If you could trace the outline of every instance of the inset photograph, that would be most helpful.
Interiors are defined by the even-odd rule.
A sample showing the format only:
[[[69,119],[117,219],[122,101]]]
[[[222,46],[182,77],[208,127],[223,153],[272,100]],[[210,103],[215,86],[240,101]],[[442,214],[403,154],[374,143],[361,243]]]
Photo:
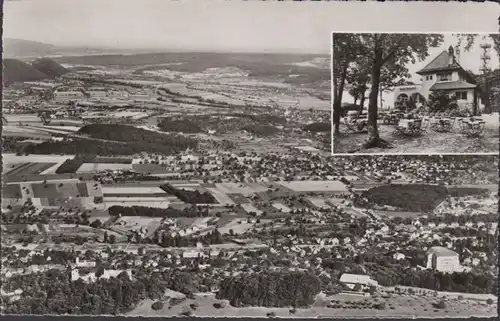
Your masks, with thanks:
[[[499,62],[500,34],[450,34],[384,33],[332,33],[332,141],[334,154],[430,154],[453,153],[498,153],[499,139],[500,76]]]

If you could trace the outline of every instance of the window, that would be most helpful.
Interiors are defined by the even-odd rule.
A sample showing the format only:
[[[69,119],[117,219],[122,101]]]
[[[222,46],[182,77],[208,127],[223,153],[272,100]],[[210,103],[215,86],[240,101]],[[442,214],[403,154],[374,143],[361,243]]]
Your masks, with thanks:
[[[426,75],[426,80],[432,80],[433,78],[433,76],[432,75],[428,75],[427,77]]]
[[[440,73],[442,74],[438,74],[439,80],[440,81],[451,81],[452,77],[452,73]]]
[[[456,98],[459,100],[467,100],[467,91],[460,91],[456,92]]]

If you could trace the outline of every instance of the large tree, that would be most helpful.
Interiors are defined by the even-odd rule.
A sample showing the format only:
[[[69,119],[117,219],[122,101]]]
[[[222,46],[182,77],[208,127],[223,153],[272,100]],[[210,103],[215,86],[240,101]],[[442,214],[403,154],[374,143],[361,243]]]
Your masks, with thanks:
[[[341,106],[343,93],[345,89],[347,74],[349,66],[355,60],[360,50],[359,38],[354,34],[334,33],[332,37],[332,71],[333,93],[333,116],[332,118],[335,135],[339,133],[339,129],[340,119],[342,111]]]
[[[381,79],[382,69],[390,63],[396,66],[403,66],[409,63],[414,63],[417,59],[421,61],[428,57],[430,48],[439,46],[443,41],[443,36],[434,34],[359,34],[359,37],[366,54],[371,61],[371,80],[368,111],[368,139],[365,144],[364,148],[381,147],[387,147],[388,143],[381,139],[379,135],[377,123],[378,103],[378,98]]]

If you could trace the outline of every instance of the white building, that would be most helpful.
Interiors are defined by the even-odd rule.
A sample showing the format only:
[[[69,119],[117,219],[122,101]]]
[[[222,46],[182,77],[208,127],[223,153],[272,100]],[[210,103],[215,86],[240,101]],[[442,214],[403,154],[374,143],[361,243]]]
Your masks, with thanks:
[[[427,268],[442,272],[458,272],[463,270],[463,267],[460,265],[458,253],[454,252],[454,251],[447,248],[437,246],[430,248],[427,252]]]
[[[358,285],[363,289],[367,288],[371,286],[378,286],[378,282],[372,279],[371,278],[371,277],[367,275],[353,274],[343,273],[345,274],[342,274],[339,281],[343,283],[352,290]]]
[[[475,104],[479,110],[484,108],[479,97],[477,85],[471,83],[471,75],[463,69],[456,59],[453,48],[451,45],[448,51],[443,51],[426,66],[416,73],[421,76],[421,84],[399,86],[394,88],[394,100],[396,105],[406,105],[411,98],[417,105],[429,99],[430,95],[437,92],[442,92],[457,98],[457,102],[460,108],[465,108],[471,111]]]

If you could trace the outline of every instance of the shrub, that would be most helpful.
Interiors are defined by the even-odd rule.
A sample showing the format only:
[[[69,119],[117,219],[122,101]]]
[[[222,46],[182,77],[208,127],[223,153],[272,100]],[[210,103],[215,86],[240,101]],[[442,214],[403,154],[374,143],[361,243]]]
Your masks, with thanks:
[[[154,310],[160,310],[162,309],[164,305],[163,302],[157,301],[153,303],[151,307]]]

